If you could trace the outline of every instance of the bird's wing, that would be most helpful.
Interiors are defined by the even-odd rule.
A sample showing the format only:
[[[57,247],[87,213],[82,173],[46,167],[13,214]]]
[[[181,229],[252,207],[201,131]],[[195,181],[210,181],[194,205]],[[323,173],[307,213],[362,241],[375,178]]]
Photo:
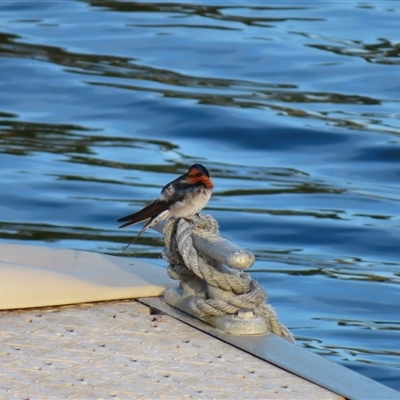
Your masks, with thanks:
[[[119,227],[121,228],[141,222],[154,217],[164,211],[168,210],[172,202],[168,201],[156,200],[137,212],[128,215],[118,219],[117,222],[122,222],[129,221]]]
[[[176,202],[180,201],[185,197],[185,192],[193,188],[193,184],[188,184],[185,179],[186,175],[182,175],[162,188],[160,197],[142,209],[132,214],[123,217],[117,220],[117,222],[127,222],[118,228],[121,228],[141,222],[151,218],[151,219],[164,211],[168,210],[170,206]]]

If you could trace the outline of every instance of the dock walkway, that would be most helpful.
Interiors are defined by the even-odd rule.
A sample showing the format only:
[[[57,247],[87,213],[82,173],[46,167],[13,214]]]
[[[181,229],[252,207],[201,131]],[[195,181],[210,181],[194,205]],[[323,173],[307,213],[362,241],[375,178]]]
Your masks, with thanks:
[[[352,371],[307,351],[274,334],[254,335],[234,335],[226,333],[163,302],[159,296],[177,285],[168,276],[164,268],[129,257],[117,257],[105,254],[54,248],[13,244],[0,244],[0,399],[122,399],[291,399],[341,399],[345,397],[353,400],[400,399],[400,394]]]
[[[325,389],[270,364],[185,324],[170,316],[157,312],[135,300],[119,300],[76,305],[0,311],[0,399],[170,399],[310,399],[338,400],[343,398]]]

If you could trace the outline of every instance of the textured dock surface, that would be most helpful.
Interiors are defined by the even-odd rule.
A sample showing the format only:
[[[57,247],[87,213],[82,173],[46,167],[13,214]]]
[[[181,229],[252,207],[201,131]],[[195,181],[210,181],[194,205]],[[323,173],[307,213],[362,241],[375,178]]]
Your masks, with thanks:
[[[152,313],[150,308],[136,301],[112,301],[77,305],[6,311],[0,311],[0,399],[48,399],[52,398],[95,399],[179,399],[183,398],[210,399],[343,399],[337,395],[218,340],[167,315]]]

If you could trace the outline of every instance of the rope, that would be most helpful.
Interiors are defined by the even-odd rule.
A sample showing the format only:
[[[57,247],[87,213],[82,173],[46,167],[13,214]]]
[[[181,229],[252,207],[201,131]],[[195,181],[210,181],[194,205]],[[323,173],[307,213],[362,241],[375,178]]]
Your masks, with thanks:
[[[169,218],[164,227],[165,248],[162,253],[163,259],[169,263],[168,274],[173,279],[187,282],[196,276],[201,279],[206,281],[208,285],[221,291],[221,298],[209,298],[207,293],[201,293],[191,297],[189,306],[193,314],[201,318],[205,316],[219,316],[227,314],[235,314],[241,310],[251,310],[256,315],[266,320],[270,331],[294,343],[294,338],[286,327],[279,322],[276,313],[271,306],[265,303],[267,295],[263,287],[253,280],[249,274],[233,270],[218,270],[219,263],[198,252],[193,244],[192,233],[202,231],[202,236],[219,235],[218,223],[209,215],[199,215],[189,221],[182,218]]]

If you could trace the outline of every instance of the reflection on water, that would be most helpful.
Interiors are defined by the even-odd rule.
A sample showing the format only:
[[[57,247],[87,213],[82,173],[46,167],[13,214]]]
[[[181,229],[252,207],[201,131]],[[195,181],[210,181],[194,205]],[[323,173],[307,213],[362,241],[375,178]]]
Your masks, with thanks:
[[[220,4],[97,1],[55,2],[3,2],[0,6],[0,60],[2,65],[0,107],[0,156],[2,193],[0,235],[3,241],[42,244],[144,258],[163,266],[160,254],[163,244],[159,234],[147,231],[124,254],[122,250],[139,228],[119,231],[115,220],[156,198],[161,188],[195,161],[205,163],[217,186],[207,209],[220,223],[222,235],[256,253],[257,261],[251,273],[268,291],[271,303],[302,345],[399,390],[398,320],[400,269],[399,257],[400,141],[398,74],[399,46],[396,36],[400,7],[392,3],[338,3],[266,6],[254,1],[243,5],[225,2]]]

